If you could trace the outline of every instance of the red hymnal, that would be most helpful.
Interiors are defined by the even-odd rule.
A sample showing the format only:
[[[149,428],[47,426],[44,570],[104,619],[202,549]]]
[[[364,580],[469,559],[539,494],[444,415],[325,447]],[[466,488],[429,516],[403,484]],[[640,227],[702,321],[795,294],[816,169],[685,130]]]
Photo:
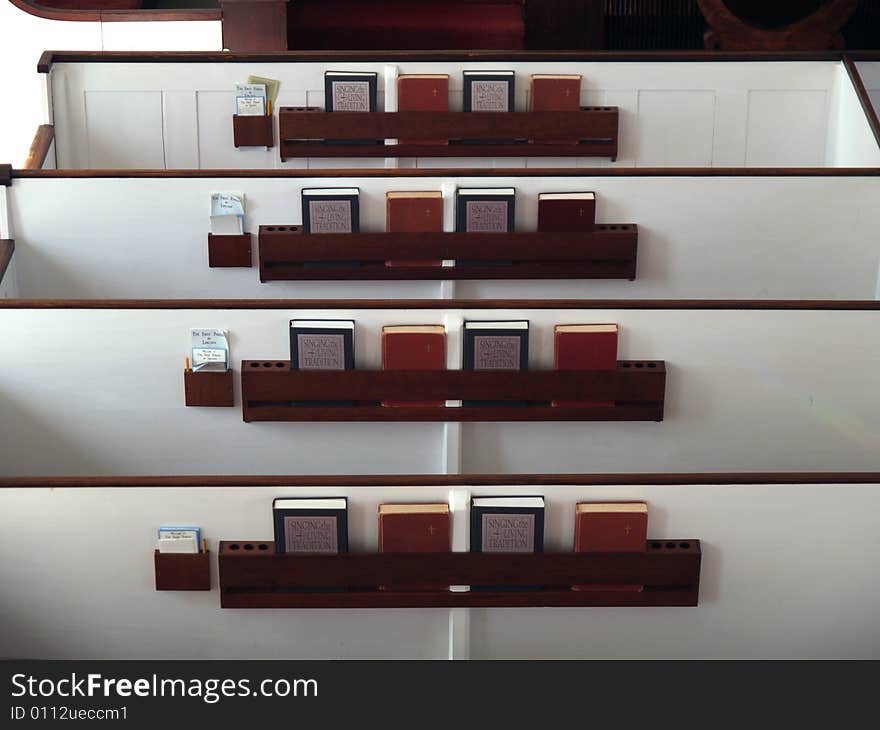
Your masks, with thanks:
[[[451,548],[450,539],[451,526],[449,508],[445,502],[431,504],[381,504],[378,509],[379,531],[379,552],[386,553],[412,552],[427,553],[449,552]],[[448,590],[448,586],[408,586],[403,590]],[[379,587],[384,590],[389,589],[384,586]]]
[[[596,200],[594,192],[573,192],[569,193],[540,193],[538,197],[538,232],[592,232],[595,226],[596,208]]]
[[[580,111],[580,93],[581,75],[544,75],[531,75],[530,111]],[[549,139],[539,141],[543,143],[577,144],[579,140],[575,139]]]
[[[591,552],[642,552],[646,551],[648,514],[646,502],[620,502],[618,503],[576,503],[576,512],[574,553]],[[643,589],[643,585],[590,585],[588,586],[573,586],[573,590],[590,590],[639,591]]]
[[[614,324],[575,324],[571,325],[555,325],[554,330],[555,347],[554,356],[554,369],[561,370],[613,371],[617,369],[617,356],[618,326]],[[585,402],[579,401],[553,401],[552,406],[614,406],[614,400]]]
[[[429,74],[414,74],[412,75],[401,75],[398,79],[398,111],[448,112],[449,82],[449,75]],[[406,139],[400,138],[398,144],[430,144],[445,145],[449,143],[447,139]]]
[[[430,504],[379,504],[379,551],[392,553],[403,552],[423,552],[427,553],[448,552],[450,548],[450,517],[448,503],[432,503]]]
[[[441,191],[386,192],[386,231],[391,232],[409,232],[413,233],[432,232],[441,232],[443,228],[443,200]],[[442,260],[415,261],[411,260],[386,260],[386,267],[410,267],[414,266],[437,267],[442,266]]]
[[[445,328],[441,325],[402,325],[400,326],[383,326],[382,331],[382,362],[383,370],[446,370]],[[391,407],[406,406],[445,406],[445,401],[382,401],[382,405]]]

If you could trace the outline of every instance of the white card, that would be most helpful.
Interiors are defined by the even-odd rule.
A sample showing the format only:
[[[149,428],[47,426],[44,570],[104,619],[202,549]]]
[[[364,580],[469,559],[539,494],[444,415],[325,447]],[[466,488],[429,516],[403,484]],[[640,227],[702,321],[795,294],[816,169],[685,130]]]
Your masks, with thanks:
[[[227,331],[219,329],[192,328],[191,333],[192,346],[191,350],[192,368],[193,372],[204,371],[226,371],[228,367],[229,352]]]

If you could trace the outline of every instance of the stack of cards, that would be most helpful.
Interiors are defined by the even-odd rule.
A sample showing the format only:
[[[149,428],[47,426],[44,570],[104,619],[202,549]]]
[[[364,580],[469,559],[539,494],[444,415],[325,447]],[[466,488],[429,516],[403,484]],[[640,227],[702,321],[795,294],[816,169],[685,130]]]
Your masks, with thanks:
[[[244,233],[244,195],[240,193],[212,193],[211,198],[210,232],[214,235],[240,235]]]
[[[192,328],[191,333],[191,359],[193,372],[224,372],[228,371],[229,358],[228,331],[219,329]]]
[[[267,94],[266,85],[261,83],[239,83],[235,85],[235,114],[239,116],[264,116],[268,114]]]
[[[191,526],[161,526],[158,531],[157,547],[160,553],[179,553],[198,554],[203,548],[200,528]]]

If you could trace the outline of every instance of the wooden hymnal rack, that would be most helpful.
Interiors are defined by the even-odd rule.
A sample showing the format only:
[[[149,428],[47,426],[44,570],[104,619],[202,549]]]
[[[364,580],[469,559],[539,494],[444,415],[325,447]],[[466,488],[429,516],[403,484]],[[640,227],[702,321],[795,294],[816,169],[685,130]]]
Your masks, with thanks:
[[[210,268],[233,267],[252,268],[252,238],[250,232],[238,235],[223,234],[223,235],[208,233],[208,264]]]
[[[233,369],[222,372],[212,371],[204,372],[194,371],[187,368],[184,372],[185,405],[200,407],[234,407],[233,386]]]
[[[282,280],[422,280],[503,279],[634,279],[636,275],[638,228],[635,224],[598,224],[592,232],[467,233],[463,232],[304,234],[301,226],[260,226],[258,235],[260,278],[262,282]],[[487,261],[486,265],[420,266],[387,266],[387,260],[438,260]],[[314,264],[357,261],[358,265],[315,266]],[[490,263],[499,260],[511,263],[502,265]]]
[[[614,161],[618,153],[618,107],[583,107],[580,111],[485,112],[330,112],[315,107],[280,107],[279,112],[280,160],[295,157],[495,157],[564,156],[607,157]],[[447,139],[450,144],[375,144],[376,140],[399,139]],[[370,140],[374,144],[329,144],[325,140]],[[522,140],[516,144],[490,143],[493,139]],[[560,139],[574,139],[577,143],[558,142]]]
[[[468,421],[659,421],[663,419],[666,374],[664,361],[620,361],[616,371],[398,371],[341,370],[337,371],[291,370],[290,361],[243,361],[241,375],[243,421],[420,421],[445,422]],[[513,401],[512,405],[452,406],[381,406],[382,401]],[[597,402],[597,405],[553,407],[553,400]],[[326,405],[331,401],[340,401],[346,405]]]
[[[701,557],[700,540],[649,541],[644,552],[614,553],[398,553],[319,555],[275,554],[273,542],[221,542],[219,556],[220,595],[222,608],[388,608],[411,607],[575,607],[604,606],[698,606]],[[571,590],[589,584],[600,586],[633,584],[644,586],[642,591]],[[414,590],[407,586],[424,586],[427,580],[439,586],[481,586],[480,591]],[[492,591],[490,586],[504,586],[507,590]],[[525,586],[529,588],[510,590],[510,586]]]
[[[161,553],[157,548],[154,552],[155,586],[157,591],[210,591],[210,572],[209,551],[192,554],[186,553]]]
[[[274,147],[273,119],[272,115],[245,116],[233,115],[233,138],[235,147]]]

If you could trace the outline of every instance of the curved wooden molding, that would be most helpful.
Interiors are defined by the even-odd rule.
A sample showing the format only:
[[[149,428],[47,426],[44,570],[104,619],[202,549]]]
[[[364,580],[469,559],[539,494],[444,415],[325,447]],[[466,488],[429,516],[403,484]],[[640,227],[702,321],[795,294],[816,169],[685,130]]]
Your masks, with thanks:
[[[733,13],[723,0],[697,0],[700,9],[710,28],[704,36],[704,46],[710,50],[819,50],[844,48],[844,43],[840,31],[858,6],[858,0],[833,0],[808,16],[781,28],[769,29],[750,24]]]
[[[22,11],[39,18],[53,20],[80,22],[133,22],[156,21],[193,21],[220,20],[222,16],[219,9],[156,10],[150,9],[122,10],[77,10],[53,8],[22,0],[8,0]]]

